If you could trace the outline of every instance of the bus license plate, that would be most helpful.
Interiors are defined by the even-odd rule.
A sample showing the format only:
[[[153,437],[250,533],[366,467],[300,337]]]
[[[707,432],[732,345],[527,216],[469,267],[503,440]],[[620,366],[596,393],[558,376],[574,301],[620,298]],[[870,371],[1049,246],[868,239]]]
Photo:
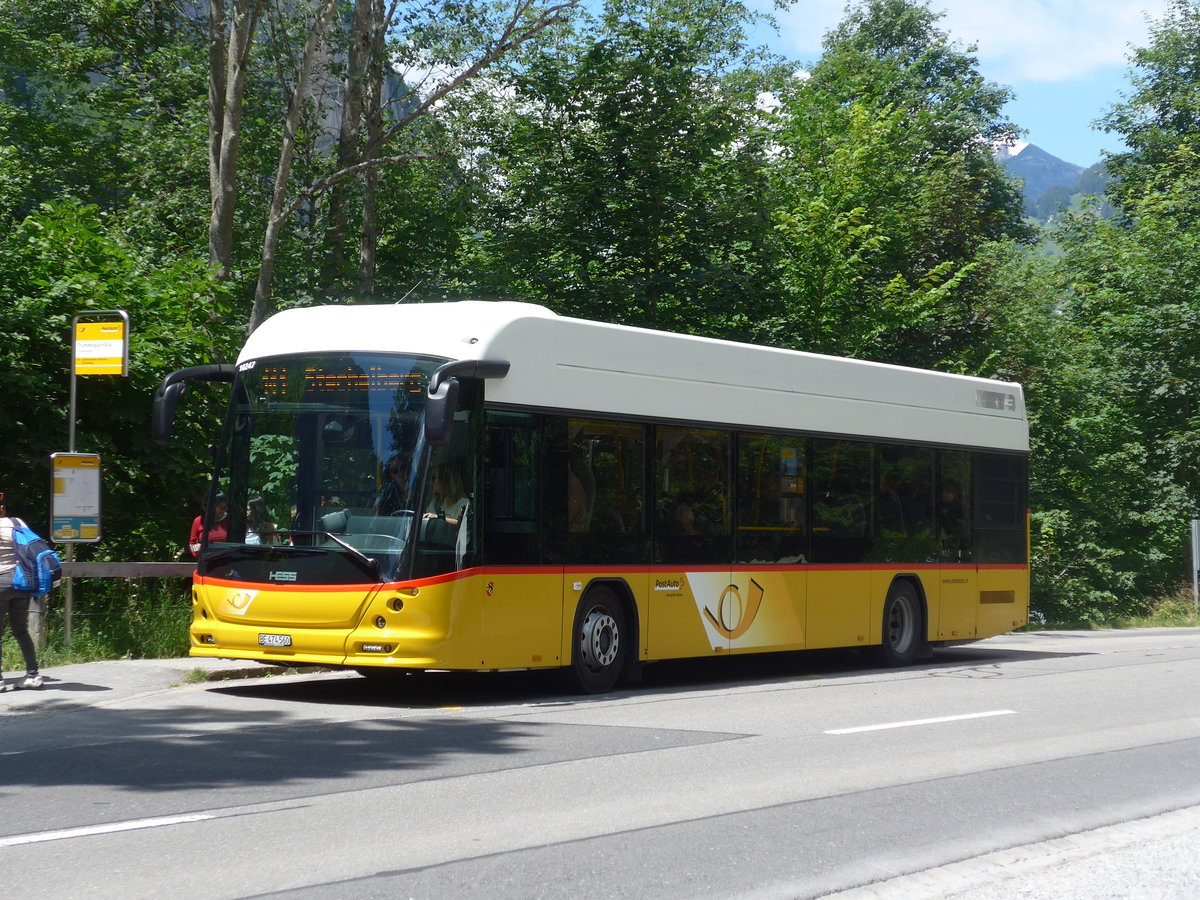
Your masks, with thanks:
[[[260,633],[258,637],[258,642],[261,646],[274,647],[290,647],[292,644],[292,639],[290,635],[284,634],[278,634]]]

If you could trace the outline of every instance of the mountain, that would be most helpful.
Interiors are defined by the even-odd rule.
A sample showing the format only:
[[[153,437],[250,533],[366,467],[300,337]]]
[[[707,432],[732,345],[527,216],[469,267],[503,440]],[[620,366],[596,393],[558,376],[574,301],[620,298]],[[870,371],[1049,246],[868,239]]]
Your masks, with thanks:
[[[1026,215],[1045,221],[1053,217],[1063,207],[1070,207],[1083,195],[1102,195],[1107,179],[1104,162],[1085,168],[1062,160],[1032,144],[1018,143],[1011,146],[1002,146],[996,150],[996,157],[1004,166],[1009,175],[1023,181],[1024,205]]]
[[[1048,153],[1035,145],[1019,143],[1011,147],[1004,146],[997,152],[997,157],[1005,166],[1010,175],[1024,180],[1026,199],[1037,199],[1053,186],[1073,187],[1084,170],[1081,166],[1066,162]]]

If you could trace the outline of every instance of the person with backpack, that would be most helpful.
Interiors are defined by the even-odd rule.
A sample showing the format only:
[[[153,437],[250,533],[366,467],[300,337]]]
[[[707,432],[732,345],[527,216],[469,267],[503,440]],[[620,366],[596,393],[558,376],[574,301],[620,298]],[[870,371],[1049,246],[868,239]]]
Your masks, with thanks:
[[[26,668],[26,677],[14,685],[4,681],[0,675],[0,691],[12,690],[14,686],[23,689],[40,689],[43,685],[43,678],[39,673],[34,642],[28,627],[28,620],[30,603],[34,595],[28,591],[18,590],[12,586],[17,568],[17,553],[13,530],[24,525],[20,520],[9,517],[5,504],[5,495],[0,491],[0,641],[2,643],[6,619],[11,623],[12,633],[23,656]]]

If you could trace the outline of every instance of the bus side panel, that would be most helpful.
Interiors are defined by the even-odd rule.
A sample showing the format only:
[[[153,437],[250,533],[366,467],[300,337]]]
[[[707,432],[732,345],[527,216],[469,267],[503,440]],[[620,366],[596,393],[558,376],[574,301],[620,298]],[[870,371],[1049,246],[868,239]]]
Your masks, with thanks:
[[[977,625],[978,596],[977,571],[974,565],[956,565],[944,565],[940,570],[940,580],[941,599],[939,616],[933,624],[937,626],[931,639],[939,641],[957,641],[973,639],[978,636]]]
[[[490,570],[478,583],[483,610],[483,635],[478,651],[479,666],[485,668],[522,668],[566,665],[570,660],[561,657],[561,637],[564,627],[564,576],[562,568]]]
[[[356,628],[347,635],[345,643],[346,664],[356,666],[378,665],[402,668],[472,668],[480,645],[480,605],[477,597],[480,579],[476,576],[455,576],[426,583],[417,583],[406,589],[385,589],[378,592]]]
[[[983,638],[1005,633],[1028,623],[1029,597],[1029,584],[1028,569],[1023,566],[980,566],[978,582],[978,637]]]
[[[502,569],[478,570],[419,586],[415,598],[404,591],[381,593],[347,643],[347,665],[383,665],[401,667],[470,670],[550,667],[560,665],[562,569]],[[392,652],[382,655],[364,651],[364,646],[376,647],[381,643],[393,646]],[[381,616],[387,627],[379,629],[376,623]],[[394,600],[402,601],[399,612],[393,608]]]
[[[873,572],[863,569],[846,569],[840,570],[814,567],[808,575],[807,608],[807,647],[811,649],[861,646],[867,644],[872,631],[870,618]],[[882,625],[876,625],[877,632]]]
[[[643,646],[647,649],[643,658],[654,660],[709,656],[727,650],[728,643],[710,634],[702,616],[703,596],[706,586],[700,586],[700,605],[688,573],[681,571],[651,571],[647,579],[648,617],[643,623]],[[728,572],[723,578],[728,583]],[[712,573],[703,573],[711,577]]]
[[[750,571],[735,570],[729,585],[710,609],[714,617],[729,634],[732,653],[799,650],[807,647],[806,624],[808,573],[803,569],[781,569]]]

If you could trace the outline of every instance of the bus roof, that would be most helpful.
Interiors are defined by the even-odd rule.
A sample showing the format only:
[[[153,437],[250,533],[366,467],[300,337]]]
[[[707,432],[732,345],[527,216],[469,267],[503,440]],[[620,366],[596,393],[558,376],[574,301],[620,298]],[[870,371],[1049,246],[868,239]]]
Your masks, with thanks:
[[[1029,449],[1023,389],[1012,383],[562,317],[539,305],[502,301],[466,301],[449,303],[317,307],[288,310],[270,318],[249,337],[238,362],[284,355],[339,352],[390,352],[453,359],[505,360],[512,364],[507,377],[487,382],[487,402],[509,406],[630,417],[1020,451]]]

